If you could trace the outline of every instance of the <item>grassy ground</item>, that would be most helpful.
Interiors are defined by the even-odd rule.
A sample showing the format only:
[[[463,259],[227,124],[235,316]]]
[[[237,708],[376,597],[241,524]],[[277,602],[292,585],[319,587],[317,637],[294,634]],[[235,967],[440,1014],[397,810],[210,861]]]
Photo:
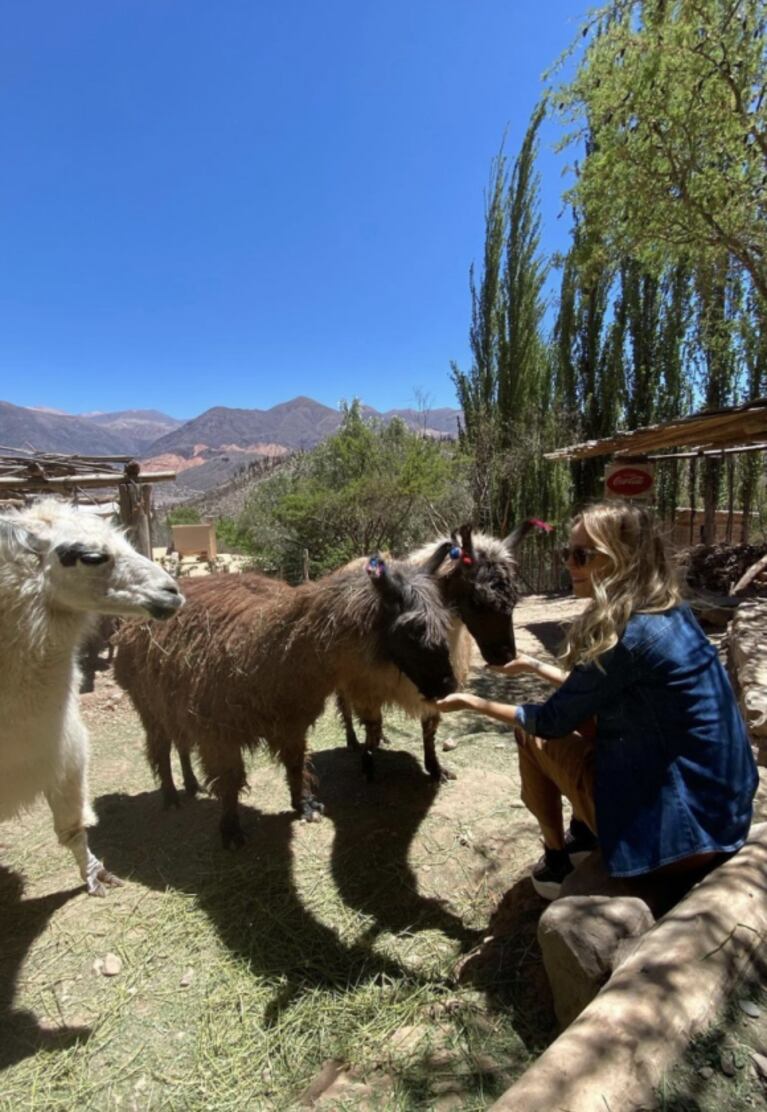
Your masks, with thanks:
[[[0,829],[0,1107],[10,1109],[134,1108],[283,1109],[291,1107],[327,1058],[353,1064],[386,1109],[485,1108],[555,1034],[550,999],[535,942],[535,928],[542,906],[525,875],[540,851],[534,825],[520,803],[514,747],[505,728],[465,715],[450,717],[441,730],[460,742],[446,757],[459,779],[437,789],[421,771],[419,729],[396,715],[387,721],[388,747],[379,753],[376,783],[361,778],[358,756],[343,749],[340,726],[331,712],[318,722],[312,741],[326,817],[319,825],[294,822],[282,771],[260,757],[253,761],[243,815],[248,844],[241,852],[223,852],[217,841],[218,804],[204,797],[166,814],[141,754],[142,730],[126,699],[117,699],[109,676],[99,676],[96,692],[82,699],[93,742],[92,789],[100,822],[91,839],[95,850],[126,883],[102,901],[85,896],[68,855],[56,846],[45,805]],[[484,968],[458,986],[453,976],[456,961],[480,940],[493,906],[507,889],[515,888],[517,928],[503,971]],[[529,649],[554,631],[532,608]],[[121,959],[120,973],[107,978],[98,965],[108,952]],[[499,682],[477,672],[474,683],[483,691]],[[520,680],[503,691],[510,698],[523,694]]]
[[[742,1112],[749,1109],[763,1109],[767,1107],[767,1078],[757,1064],[759,1060],[767,1067],[767,969],[767,954],[763,954],[751,982],[740,987],[724,1012],[713,1026],[691,1044],[682,1060],[669,1072],[658,1094],[658,1112]],[[756,1004],[759,1015],[748,1015],[741,1005]]]
[[[484,1110],[555,1036],[554,1016],[534,932],[543,905],[526,876],[540,849],[535,827],[521,804],[514,746],[505,728],[469,715],[450,716],[440,731],[459,742],[444,758],[459,779],[437,789],[423,774],[418,726],[394,715],[385,724],[390,745],[379,752],[376,783],[361,778],[358,755],[346,752],[334,713],[319,720],[311,742],[327,817],[319,825],[294,822],[282,771],[260,757],[253,761],[243,815],[248,844],[240,852],[223,852],[217,839],[218,805],[204,797],[165,813],[141,753],[143,732],[126,699],[118,699],[108,674],[82,702],[93,741],[92,790],[100,821],[91,844],[126,884],[102,901],[85,896],[69,856],[57,847],[45,805],[0,830],[0,1109],[78,1109],[281,1110],[296,1107],[306,1087],[329,1059],[355,1067],[355,1077],[324,1108]],[[767,1054],[767,1019],[748,1019],[736,1005],[668,1077],[658,1101],[669,1112],[731,1112],[764,1103],[761,1084],[750,1069],[749,1044]],[[519,648],[537,653],[555,641],[572,602],[532,599],[517,610]],[[474,689],[515,700],[540,697],[545,691],[529,679],[505,683],[476,670]],[[502,894],[508,938],[467,962]],[[120,959],[120,972],[107,978],[100,967],[107,953]],[[722,1070],[722,1050],[733,1050],[734,1074]]]

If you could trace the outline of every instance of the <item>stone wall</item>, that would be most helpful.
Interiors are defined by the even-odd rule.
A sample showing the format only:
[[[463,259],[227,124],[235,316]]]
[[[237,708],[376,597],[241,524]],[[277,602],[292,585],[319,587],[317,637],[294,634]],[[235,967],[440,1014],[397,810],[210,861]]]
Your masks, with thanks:
[[[742,600],[729,627],[728,640],[728,670],[735,686],[742,712],[746,721],[751,738],[758,751],[758,763],[767,767],[767,597]]]

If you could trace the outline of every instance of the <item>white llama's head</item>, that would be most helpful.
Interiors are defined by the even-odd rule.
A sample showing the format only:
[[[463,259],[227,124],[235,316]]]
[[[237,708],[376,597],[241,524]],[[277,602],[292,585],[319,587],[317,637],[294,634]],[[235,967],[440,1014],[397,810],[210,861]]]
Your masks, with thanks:
[[[30,578],[42,581],[48,605],[63,610],[125,616],[149,616],[160,619],[169,617],[184,603],[175,581],[162,569],[138,553],[118,528],[94,514],[53,499],[44,499],[21,511],[0,516],[0,571],[3,559],[23,565]]]

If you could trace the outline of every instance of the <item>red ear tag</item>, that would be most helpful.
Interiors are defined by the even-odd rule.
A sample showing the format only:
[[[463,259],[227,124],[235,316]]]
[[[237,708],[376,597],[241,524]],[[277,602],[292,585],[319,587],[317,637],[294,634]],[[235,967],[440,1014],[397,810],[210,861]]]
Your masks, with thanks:
[[[466,566],[471,566],[473,563],[473,559],[467,555],[462,555],[461,562]]]

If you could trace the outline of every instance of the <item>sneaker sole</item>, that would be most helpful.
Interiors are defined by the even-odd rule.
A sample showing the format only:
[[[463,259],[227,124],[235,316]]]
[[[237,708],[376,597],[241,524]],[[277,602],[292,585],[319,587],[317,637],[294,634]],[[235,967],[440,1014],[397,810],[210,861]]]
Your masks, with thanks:
[[[549,882],[537,880],[535,877],[531,877],[532,883],[535,890],[542,898],[551,901],[555,900],[561,893],[561,882],[547,881]]]
[[[573,866],[577,866],[590,857],[593,851],[577,851],[568,855]]]

